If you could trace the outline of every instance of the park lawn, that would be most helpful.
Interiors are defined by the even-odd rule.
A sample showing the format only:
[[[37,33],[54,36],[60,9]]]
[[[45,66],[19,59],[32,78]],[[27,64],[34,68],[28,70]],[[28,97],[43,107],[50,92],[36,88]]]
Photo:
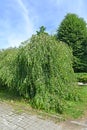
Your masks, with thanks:
[[[66,107],[64,112],[65,118],[74,118],[75,119],[76,118],[87,117],[87,86],[78,86],[80,96],[81,100],[79,101],[74,102],[70,101],[67,102],[68,106]]]

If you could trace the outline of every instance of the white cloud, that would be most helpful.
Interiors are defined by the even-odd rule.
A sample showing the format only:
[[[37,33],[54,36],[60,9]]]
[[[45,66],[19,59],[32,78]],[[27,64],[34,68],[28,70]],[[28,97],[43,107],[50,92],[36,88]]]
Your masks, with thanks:
[[[22,0],[17,0],[17,2],[19,5],[21,9],[21,12],[25,21],[25,25],[24,25],[26,29],[27,34],[31,36],[31,35],[34,31],[33,23],[32,22],[30,17],[29,16],[29,11],[26,7]]]
[[[49,0],[54,3],[54,4],[59,6],[65,2],[64,0]]]
[[[29,11],[26,7],[24,3],[23,4],[22,0],[15,0],[18,2],[15,2],[19,5],[17,7],[19,8],[17,9],[21,11],[19,13],[21,14],[23,21],[18,21],[20,22],[16,24],[18,24],[16,28],[15,29],[16,30],[12,30],[15,28],[13,28],[10,26],[8,20],[6,23],[6,27],[4,28],[7,28],[8,32],[9,33],[5,33],[5,37],[7,40],[7,41],[6,45],[7,43],[6,47],[17,47],[21,44],[20,43],[26,40],[30,37],[32,37],[30,36],[34,33],[34,29],[33,24],[31,20],[31,17],[29,17]],[[19,32],[17,27],[21,25],[22,25],[21,29],[22,27],[22,33],[20,29]]]
[[[40,0],[34,1],[36,0],[16,0],[10,1],[12,0],[7,0],[7,4],[2,1],[0,1],[1,4],[2,2],[2,6],[0,6],[0,13],[1,11],[0,18],[0,46],[1,48],[5,46],[2,45],[6,45],[6,47],[14,46],[18,46],[21,42],[28,39],[39,27],[39,26],[43,25],[47,27],[47,28],[50,33],[54,30],[56,30],[57,27],[60,23],[66,14],[72,12],[70,13],[75,13],[81,17],[83,17],[87,22],[87,11],[86,7],[87,3],[87,0],[47,0],[42,1]]]
[[[14,34],[13,34],[9,36],[8,35],[7,41],[8,39],[8,46],[11,47],[18,47],[19,46],[22,39],[18,37]]]

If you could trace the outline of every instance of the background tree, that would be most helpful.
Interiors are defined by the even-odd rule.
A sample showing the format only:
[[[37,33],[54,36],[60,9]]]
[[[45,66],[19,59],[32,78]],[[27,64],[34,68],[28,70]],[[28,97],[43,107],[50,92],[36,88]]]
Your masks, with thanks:
[[[86,21],[85,23],[84,19],[80,18],[75,14],[70,14],[70,13],[66,15],[64,19],[61,23],[57,31],[57,39],[58,39],[66,43],[72,48],[74,57],[74,61],[73,65],[74,69],[77,73],[79,71],[83,72],[81,71],[87,72],[87,61],[85,57],[87,56],[86,52],[85,47],[87,47],[87,41],[86,43],[87,34]]]

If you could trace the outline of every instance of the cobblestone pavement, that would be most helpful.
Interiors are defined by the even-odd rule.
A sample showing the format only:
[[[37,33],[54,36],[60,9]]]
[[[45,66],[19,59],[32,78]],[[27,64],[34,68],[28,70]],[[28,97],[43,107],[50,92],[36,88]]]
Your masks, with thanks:
[[[45,119],[45,120],[40,118],[35,115],[28,114],[25,112],[26,113],[17,114],[13,108],[9,105],[3,102],[0,102],[0,130],[87,130],[87,119],[86,121],[84,120],[77,122],[79,121],[69,121],[58,124],[55,124],[53,121]]]

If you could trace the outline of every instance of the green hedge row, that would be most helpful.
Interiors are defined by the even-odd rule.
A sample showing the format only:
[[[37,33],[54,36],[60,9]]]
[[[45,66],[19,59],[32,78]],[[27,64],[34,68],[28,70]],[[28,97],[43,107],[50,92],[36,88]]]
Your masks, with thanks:
[[[87,83],[87,73],[76,73],[77,81],[80,82]]]

